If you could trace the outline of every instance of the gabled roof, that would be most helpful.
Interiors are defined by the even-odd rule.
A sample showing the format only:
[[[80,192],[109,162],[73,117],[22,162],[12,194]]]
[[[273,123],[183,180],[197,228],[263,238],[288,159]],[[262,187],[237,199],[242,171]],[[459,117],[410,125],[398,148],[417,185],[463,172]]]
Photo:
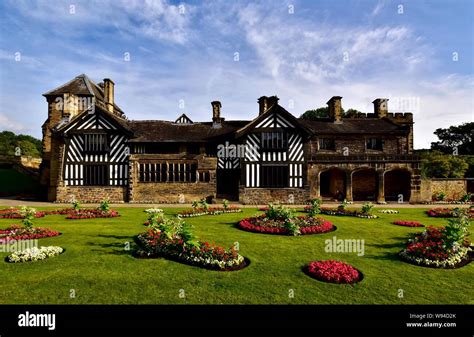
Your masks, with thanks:
[[[84,74],[81,74],[76,77],[70,81],[42,95],[46,97],[56,96],[68,93],[80,96],[94,96],[96,100],[100,103],[104,104],[105,102],[104,92],[103,89]],[[114,110],[117,110],[118,114],[123,115],[124,114],[120,107],[114,103]]]
[[[192,124],[193,122],[184,112],[182,115],[178,117],[175,121],[176,124]]]
[[[127,133],[127,134],[132,135],[132,132],[129,123],[129,121],[119,117],[111,113],[107,110],[101,107],[96,105],[95,108],[95,113],[100,114],[106,118],[120,129]],[[67,129],[75,123],[80,123],[81,119],[90,112],[90,109],[86,109],[71,119],[62,119],[56,126],[53,131],[59,134],[63,134]]]
[[[300,122],[300,120],[295,117],[289,112],[277,103],[275,103],[264,112],[242,128],[236,131],[236,136],[237,138],[241,137],[246,134],[252,130],[262,121],[266,119],[269,115],[276,114],[282,116],[291,123],[299,129],[304,134],[308,136],[312,134],[312,131],[304,124]]]

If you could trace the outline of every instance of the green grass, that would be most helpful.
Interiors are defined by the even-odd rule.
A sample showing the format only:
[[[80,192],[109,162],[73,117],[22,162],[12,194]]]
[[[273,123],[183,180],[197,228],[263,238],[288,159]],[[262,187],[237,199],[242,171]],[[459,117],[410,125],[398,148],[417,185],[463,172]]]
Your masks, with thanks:
[[[422,209],[400,209],[400,214],[381,214],[379,219],[325,216],[338,227],[337,231],[325,234],[293,237],[260,234],[241,231],[234,226],[239,219],[256,213],[256,209],[245,209],[243,213],[198,217],[185,220],[194,225],[194,233],[201,239],[229,247],[236,241],[240,243],[240,253],[251,260],[251,265],[241,271],[227,272],[210,271],[162,259],[135,259],[124,248],[126,242],[132,242],[133,236],[143,231],[146,215],[141,208],[120,208],[121,218],[85,220],[66,220],[60,215],[49,216],[36,220],[36,226],[46,226],[64,233],[59,237],[40,239],[40,245],[57,245],[66,249],[65,254],[39,262],[11,264],[2,261],[8,253],[1,253],[0,272],[0,303],[44,304],[48,303],[73,304],[77,303],[96,304],[148,303],[165,304],[197,303],[202,304],[445,304],[474,304],[474,263],[455,270],[443,270],[419,267],[402,262],[396,256],[409,234],[421,230],[392,225],[391,221],[398,219],[420,221],[425,224],[443,225],[447,220],[427,217]],[[343,260],[353,265],[365,274],[364,281],[353,286],[328,284],[309,278],[300,270],[308,261],[329,258]],[[365,239],[365,256],[359,257],[353,253],[326,253],[324,241],[335,236],[339,239]],[[0,229],[18,221],[0,218]],[[179,209],[164,209],[168,215],[177,213]],[[76,298],[70,298],[71,288],[76,292]],[[179,297],[180,289],[184,290],[185,298]],[[403,290],[403,298],[398,297],[399,288]],[[288,297],[291,288],[294,292],[294,298]]]

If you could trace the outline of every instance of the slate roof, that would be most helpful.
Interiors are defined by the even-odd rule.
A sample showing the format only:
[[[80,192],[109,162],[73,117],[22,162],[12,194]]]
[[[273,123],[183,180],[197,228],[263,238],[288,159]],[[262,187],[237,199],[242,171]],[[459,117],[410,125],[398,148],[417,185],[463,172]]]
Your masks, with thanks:
[[[43,94],[44,97],[61,95],[65,93],[69,93],[74,94],[80,96],[95,96],[95,99],[105,104],[103,88],[102,88],[90,79],[85,74],[81,74],[76,77],[70,81],[54,89]],[[114,103],[114,110],[117,110],[118,114],[123,115],[124,114],[120,107]]]
[[[114,103],[114,114],[110,113],[105,109],[103,88],[89,79],[85,74],[81,74],[67,83],[44,94],[45,97],[70,93],[78,95],[94,96],[99,103],[95,108],[100,108],[101,112],[109,116],[125,129],[133,135],[130,142],[204,142],[224,138],[229,140],[249,132],[258,122],[269,114],[275,112],[284,115],[297,125],[308,135],[323,134],[406,134],[410,127],[397,124],[386,118],[343,118],[341,123],[335,123],[327,118],[312,120],[295,117],[278,104],[274,104],[261,115],[251,120],[222,121],[220,127],[214,127],[212,122],[177,123],[177,121],[149,120],[137,120],[133,121],[127,120],[122,110]],[[78,116],[69,121],[64,120],[55,128],[58,132],[78,117]]]
[[[219,139],[221,137],[234,137],[235,131],[249,123],[249,121],[226,121],[222,122],[221,127],[213,127],[213,122],[195,122],[192,124],[177,124],[170,121],[154,120],[128,121],[129,126],[135,137],[130,142],[202,142]]]
[[[322,118],[317,120],[312,120],[300,118],[299,120],[316,134],[371,134],[406,133],[410,130],[408,127],[394,123],[385,118],[343,118],[341,123],[335,123],[331,120]]]

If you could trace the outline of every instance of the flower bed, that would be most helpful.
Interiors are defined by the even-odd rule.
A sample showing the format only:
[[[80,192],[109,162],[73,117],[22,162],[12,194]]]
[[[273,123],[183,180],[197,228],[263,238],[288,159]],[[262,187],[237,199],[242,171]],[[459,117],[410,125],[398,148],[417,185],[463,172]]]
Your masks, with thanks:
[[[388,214],[398,214],[399,212],[398,210],[388,209],[384,209],[382,210],[378,210],[379,213]]]
[[[285,219],[271,219],[264,215],[244,219],[239,222],[238,227],[241,229],[252,232],[269,234],[290,235],[294,235],[288,227]],[[314,234],[325,233],[336,230],[336,227],[330,222],[322,218],[318,217],[313,218],[305,216],[299,216],[294,219],[294,225],[298,226],[300,234]]]
[[[401,226],[410,227],[424,227],[424,225],[419,222],[415,221],[410,221],[396,220],[398,221],[394,221],[393,224]]]
[[[321,208],[321,214],[340,216],[350,216],[362,218],[373,219],[378,218],[378,216],[370,213],[366,213],[355,210],[350,210],[338,208],[323,208],[325,207]]]
[[[363,279],[363,274],[358,270],[352,266],[344,262],[335,260],[325,260],[321,261],[312,261],[304,268],[306,273],[310,276],[318,280],[325,282],[340,284],[353,284],[359,282]]]
[[[21,210],[17,208],[11,208],[7,209],[4,209],[0,210],[0,218],[13,219],[24,219],[25,215],[21,213]],[[44,217],[45,213],[43,212],[35,211],[34,217],[37,218]]]
[[[11,241],[26,240],[38,239],[48,237],[52,237],[60,235],[60,233],[56,231],[46,228],[38,227],[30,229],[30,230],[18,225],[13,225],[8,228],[4,230],[0,230],[0,244],[7,243]]]
[[[67,208],[65,209],[49,210],[42,212],[46,215],[68,215],[75,212],[75,210],[71,208]]]
[[[455,209],[447,208],[436,208],[426,211],[426,212],[428,216],[433,217],[439,217],[446,218],[457,217],[458,215],[459,209],[453,208]],[[474,218],[474,209],[469,209],[468,211],[468,215],[470,218]]]
[[[161,257],[208,269],[224,271],[230,271],[242,269],[248,265],[249,261],[239,254],[237,250],[233,247],[227,249],[204,242],[197,241],[194,245],[186,245],[183,239],[177,238],[170,238],[161,231],[151,229],[137,236],[137,242],[141,248],[136,253],[138,257]]]
[[[15,252],[6,257],[6,261],[12,263],[35,261],[43,260],[55,256],[60,255],[64,250],[63,248],[56,246],[43,246],[41,247],[35,247],[26,249],[21,251]]]
[[[235,206],[230,206],[226,208],[222,207],[211,207],[207,209],[203,208],[195,208],[190,210],[186,210],[179,213],[178,212],[178,216],[184,218],[201,216],[206,215],[217,215],[225,213],[238,213],[243,211],[239,208]]]
[[[458,268],[463,266],[471,261],[470,254],[471,250],[468,238],[469,233],[468,228],[470,223],[466,213],[460,213],[458,218],[448,220],[448,225],[444,227],[428,227],[425,231],[414,234],[408,241],[406,247],[399,254],[400,258],[405,261],[414,264],[427,267],[442,268]]]
[[[106,218],[119,217],[120,215],[118,212],[113,210],[105,211],[98,209],[81,209],[79,210],[74,210],[71,212],[67,214],[69,215],[65,218],[68,219],[81,219],[102,218]]]

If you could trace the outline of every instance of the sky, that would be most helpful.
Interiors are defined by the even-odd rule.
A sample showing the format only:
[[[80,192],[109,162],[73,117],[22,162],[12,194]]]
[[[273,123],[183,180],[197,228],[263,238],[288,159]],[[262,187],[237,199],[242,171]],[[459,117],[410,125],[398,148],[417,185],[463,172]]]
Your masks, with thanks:
[[[174,120],[184,112],[194,121],[210,121],[212,114],[210,101],[222,101],[222,117],[229,119],[253,119],[258,113],[257,97],[277,95],[282,106],[298,117],[307,110],[325,106],[331,96],[342,96],[343,109],[354,108],[364,112],[373,112],[372,101],[376,98],[388,98],[389,112],[414,112],[415,148],[428,148],[436,140],[435,129],[474,121],[474,0],[433,1],[348,1],[340,0],[318,1],[164,1],[98,1],[93,0],[45,1],[2,0],[0,4],[0,129],[41,137],[41,126],[47,117],[47,104],[42,94],[84,73],[97,83],[104,78],[111,78],[115,83],[115,101],[125,112],[129,119],[157,119]]]

